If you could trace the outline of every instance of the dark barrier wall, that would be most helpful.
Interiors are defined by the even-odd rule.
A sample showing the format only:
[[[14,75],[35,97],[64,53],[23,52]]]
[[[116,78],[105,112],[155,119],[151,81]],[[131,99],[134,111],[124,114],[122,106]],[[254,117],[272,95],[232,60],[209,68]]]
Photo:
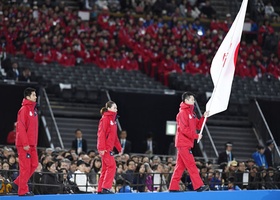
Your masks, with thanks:
[[[33,85],[12,85],[0,84],[1,101],[0,106],[0,144],[4,145],[5,143],[6,145],[6,139],[8,134],[13,128],[14,122],[16,122],[17,118],[17,113],[21,106],[22,101],[23,99],[23,95],[24,89],[28,87],[32,87],[36,89],[38,89],[39,88]]]
[[[117,103],[118,107],[118,113],[120,116],[119,120],[121,124],[122,129],[127,130],[128,134],[128,138],[132,143],[133,152],[143,153],[143,141],[145,141],[146,135],[149,131],[153,132],[153,139],[157,142],[158,146],[158,154],[167,154],[169,145],[173,140],[173,136],[168,136],[165,134],[166,122],[168,120],[176,121],[176,115],[179,110],[179,105],[181,101],[181,95],[169,95],[149,94],[127,93],[120,93],[110,92],[111,99]],[[194,153],[197,156],[201,156],[197,147]]]
[[[280,144],[280,121],[279,117],[280,105],[280,101],[275,101],[258,99],[259,104],[263,113],[272,133],[275,140],[278,145]],[[270,139],[269,137],[268,139]]]

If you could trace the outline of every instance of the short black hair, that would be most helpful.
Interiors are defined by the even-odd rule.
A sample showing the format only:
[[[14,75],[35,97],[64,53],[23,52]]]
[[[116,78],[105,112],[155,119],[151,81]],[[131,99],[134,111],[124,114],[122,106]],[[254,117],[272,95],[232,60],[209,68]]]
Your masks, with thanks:
[[[75,131],[75,135],[78,131],[80,131],[82,132],[81,129],[77,128]]]
[[[194,96],[194,97],[196,96],[192,93],[187,91],[188,92],[184,92],[182,95],[182,100],[184,103],[185,99],[189,99],[190,96]]]
[[[24,92],[24,98],[26,98],[26,97],[31,95],[33,93],[31,92],[36,92],[36,89],[29,87],[25,89]]]

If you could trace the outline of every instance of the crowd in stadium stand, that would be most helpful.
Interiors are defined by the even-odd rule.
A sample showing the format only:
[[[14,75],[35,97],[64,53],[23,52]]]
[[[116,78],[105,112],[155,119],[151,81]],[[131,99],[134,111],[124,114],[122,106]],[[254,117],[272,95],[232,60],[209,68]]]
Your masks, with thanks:
[[[66,67],[70,67],[79,64],[95,64],[101,68],[107,68],[133,70],[142,70],[151,76],[160,80],[168,86],[168,74],[172,72],[193,74],[197,73],[208,74],[212,58],[232,23],[232,17],[229,13],[224,21],[220,20],[209,1],[181,1],[177,4],[172,1],[132,1],[132,4],[124,4],[130,1],[112,1],[102,4],[98,1],[91,7],[92,1],[87,1],[81,7],[90,9],[90,21],[83,21],[78,14],[78,10],[72,9],[64,5],[64,2],[55,3],[47,0],[47,3],[33,6],[22,4],[18,6],[2,4],[0,14],[0,34],[1,42],[0,53],[5,52],[14,56],[24,56],[38,63],[46,65],[52,62],[56,62]],[[278,79],[280,78],[280,68],[279,64],[280,50],[279,34],[270,24],[273,18],[275,22],[279,18],[276,13],[272,16],[266,13],[261,15],[263,20],[260,25],[251,20],[252,25],[251,40],[242,40],[236,68],[236,76],[258,78],[264,75],[270,75]],[[209,27],[200,21],[207,19]],[[194,16],[194,12],[199,13]]]
[[[35,172],[30,181],[30,189],[36,194],[49,194],[92,193],[96,192],[96,188],[101,168],[101,159],[97,152],[93,150],[76,154],[74,149],[68,150],[57,148],[55,149],[48,148],[44,149],[39,149],[39,164]],[[173,156],[164,156],[137,154],[125,154],[121,155],[117,154],[115,158],[117,165],[116,173],[113,186],[115,192],[160,192],[167,191],[172,173],[175,166],[175,161]],[[246,189],[250,190],[263,189],[278,189],[280,186],[280,181],[279,170],[272,167],[267,168],[258,166],[254,159],[249,159],[246,161],[239,161],[223,162],[218,165],[196,159],[196,164],[200,172],[202,178],[205,184],[209,184],[211,190],[241,190]],[[16,193],[16,188],[13,182],[18,175],[18,160],[16,151],[10,147],[0,148],[0,167],[1,193]],[[181,177],[180,191],[193,191],[191,181],[187,171]]]

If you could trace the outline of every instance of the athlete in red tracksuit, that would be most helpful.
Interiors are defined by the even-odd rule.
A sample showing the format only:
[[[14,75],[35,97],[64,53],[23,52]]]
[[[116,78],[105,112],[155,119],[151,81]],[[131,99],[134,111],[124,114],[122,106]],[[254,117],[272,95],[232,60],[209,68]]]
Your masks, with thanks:
[[[37,97],[36,96],[35,89],[31,88],[26,88],[24,92],[24,97],[22,104],[22,106],[18,112],[17,120],[16,135],[16,142],[15,142],[19,158],[19,175],[14,182],[18,187],[18,196],[29,196],[34,194],[30,191],[27,184],[30,177],[31,177],[38,165],[37,145],[38,135],[38,119],[36,105],[36,101]]]
[[[102,168],[100,178],[98,184],[98,188],[97,193],[108,194],[114,193],[109,190],[111,189],[116,170],[116,165],[114,157],[112,153],[115,146],[118,152],[122,152],[122,148],[117,134],[117,125],[116,121],[117,111],[117,105],[112,101],[108,101],[105,106],[101,110],[102,117],[100,120],[98,130],[97,148],[99,153],[101,156],[102,164]]]
[[[179,183],[183,173],[186,168],[189,173],[192,183],[194,190],[201,191],[209,190],[208,186],[204,184],[200,176],[197,168],[195,162],[191,149],[193,148],[195,138],[196,139],[201,139],[202,135],[196,133],[196,130],[200,130],[203,123],[204,117],[208,116],[208,112],[205,112],[203,117],[200,119],[197,118],[194,111],[194,107],[195,99],[193,94],[189,92],[185,92],[182,96],[182,101],[183,101],[180,105],[180,109],[178,114],[176,118],[177,124],[177,131],[175,139],[175,145],[177,149],[177,156],[176,165],[174,170],[169,188],[169,192],[175,192],[179,191]]]

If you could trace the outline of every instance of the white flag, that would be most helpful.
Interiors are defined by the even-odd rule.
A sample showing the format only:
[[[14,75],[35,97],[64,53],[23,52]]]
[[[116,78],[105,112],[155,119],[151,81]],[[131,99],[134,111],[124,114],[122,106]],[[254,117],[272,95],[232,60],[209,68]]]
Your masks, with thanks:
[[[213,115],[226,110],[228,106],[234,74],[236,61],[237,59],[240,42],[244,23],[248,0],[243,0],[241,7],[231,27],[220,46],[215,56],[212,61],[210,72],[214,86],[213,92],[211,97],[206,105],[206,111],[209,111],[209,116]]]

